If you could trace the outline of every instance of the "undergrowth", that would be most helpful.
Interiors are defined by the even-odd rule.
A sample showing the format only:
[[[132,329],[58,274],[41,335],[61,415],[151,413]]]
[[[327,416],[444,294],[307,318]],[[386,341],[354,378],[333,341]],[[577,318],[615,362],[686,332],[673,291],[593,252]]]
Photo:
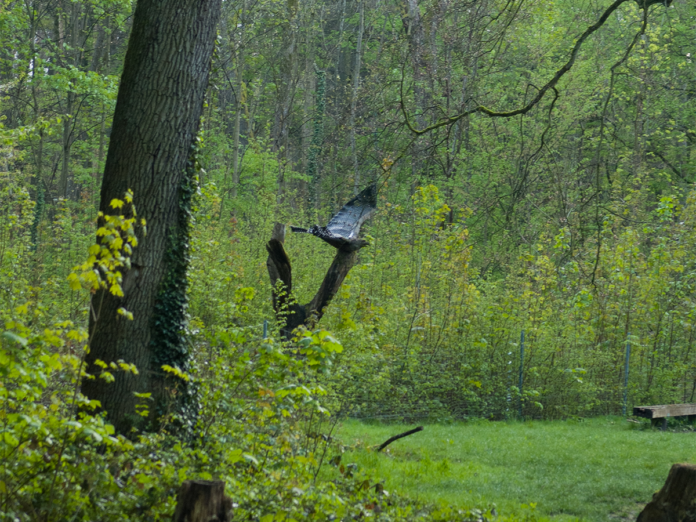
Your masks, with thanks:
[[[382,520],[475,520],[494,517],[483,498],[473,496],[467,505],[440,507],[428,495],[419,500],[398,496],[384,479],[393,473],[386,469],[369,472],[338,463],[333,475],[319,473],[339,452],[324,439],[335,419],[348,415],[400,419],[513,418],[521,408],[524,417],[579,417],[621,411],[625,343],[632,343],[627,407],[637,402],[679,402],[692,399],[696,374],[692,353],[692,292],[696,268],[688,255],[694,243],[695,196],[660,199],[650,227],[634,228],[608,218],[597,267],[593,249],[571,251],[565,230],[552,231],[521,254],[505,279],[484,279],[471,264],[472,248],[467,231],[468,210],[458,209],[459,220],[449,224],[450,210],[433,186],[422,187],[408,200],[390,202],[382,195],[379,214],[365,230],[371,242],[327,312],[320,330],[302,332],[294,343],[280,343],[272,316],[264,244],[274,220],[309,219],[267,194],[255,213],[231,215],[213,182],[201,189],[192,237],[189,314],[186,335],[195,356],[188,378],[195,382],[201,406],[191,440],[179,438],[165,418],[160,432],[118,435],[79,392],[87,335],[92,259],[104,245],[92,245],[94,222],[87,207],[59,201],[36,228],[26,179],[16,176],[2,186],[0,197],[0,371],[3,375],[0,390],[0,510],[4,519],[60,521],[68,511],[74,520],[156,520],[171,517],[177,488],[185,478],[222,478],[235,505],[235,520],[347,519],[370,515]],[[314,293],[333,253],[313,237],[287,237],[298,300]],[[535,518],[534,510],[517,510],[534,495],[510,493],[514,506],[499,502],[499,517]],[[91,377],[108,380],[113,371],[139,371],[127,361],[103,361],[102,372]],[[517,383],[517,340],[523,328],[527,336],[522,390]],[[118,265],[99,275],[111,287],[118,288]],[[147,416],[148,398],[143,397],[137,413]],[[638,187],[632,196],[649,201]],[[263,337],[264,320],[270,323],[268,338]],[[116,228],[124,225],[123,217],[114,216]],[[531,468],[534,463],[519,461],[519,468]]]
[[[227,319],[216,328],[206,327],[201,318],[191,318],[188,335],[196,354],[189,374],[176,367],[162,367],[195,384],[200,406],[192,436],[182,437],[174,417],[163,417],[159,431],[118,434],[98,411],[99,404],[80,394],[80,382],[87,378],[113,382],[115,372],[139,372],[129,361],[97,361],[98,373],[86,374],[84,359],[90,344],[85,320],[90,313],[95,321],[106,320],[90,304],[88,296],[99,289],[121,295],[122,274],[137,243],[138,226],[132,193],[112,202],[113,215],[101,215],[97,242],[86,249],[88,260],[76,265],[62,282],[58,272],[33,285],[31,280],[47,268],[35,266],[30,246],[32,206],[27,193],[20,190],[1,200],[9,212],[0,214],[3,237],[0,354],[0,519],[16,521],[101,520],[170,520],[179,486],[186,479],[224,479],[227,495],[233,499],[233,519],[262,521],[347,520],[371,516],[376,520],[482,520],[485,514],[478,510],[455,510],[391,495],[377,478],[352,466],[348,469],[337,463],[338,475],[331,480],[317,480],[320,467],[336,457],[327,437],[321,434],[332,426],[330,408],[337,412],[339,400],[323,383],[344,347],[325,330],[300,331],[292,343],[279,342],[276,335],[265,338],[245,324],[254,290],[234,283],[229,298],[220,301],[214,312]],[[54,234],[72,218],[68,206],[63,214],[55,216]],[[148,416],[148,394],[143,394],[134,414]],[[129,320],[133,314],[122,307],[119,320]],[[117,213],[125,204],[131,219]]]

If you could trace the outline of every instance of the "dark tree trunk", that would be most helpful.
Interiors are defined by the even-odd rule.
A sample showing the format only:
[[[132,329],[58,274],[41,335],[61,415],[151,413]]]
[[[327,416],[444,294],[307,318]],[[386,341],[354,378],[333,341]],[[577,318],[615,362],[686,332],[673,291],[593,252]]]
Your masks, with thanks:
[[[102,185],[100,211],[114,214],[109,205],[112,198],[122,198],[127,189],[133,189],[138,216],[147,220],[147,235],[140,238],[132,258],[132,269],[124,275],[124,297],[120,298],[103,291],[94,295],[92,304],[99,319],[90,321],[91,346],[87,360],[89,373],[95,372],[95,359],[107,362],[120,360],[137,365],[139,375],[118,371],[115,383],[106,384],[102,379],[85,380],[81,389],[88,398],[99,400],[119,432],[126,432],[135,423],[136,392],[152,394],[151,415],[155,416],[168,409],[167,388],[178,384],[166,378],[162,369],[164,363],[186,369],[188,354],[182,335],[185,315],[190,200],[195,181],[194,146],[207,84],[221,0],[138,0],[114,116],[113,126]],[[116,313],[121,306],[134,314],[131,322]]]
[[[224,495],[224,481],[186,480],[182,485],[177,496],[177,505],[173,518],[173,522],[229,522],[232,514],[232,501]]]

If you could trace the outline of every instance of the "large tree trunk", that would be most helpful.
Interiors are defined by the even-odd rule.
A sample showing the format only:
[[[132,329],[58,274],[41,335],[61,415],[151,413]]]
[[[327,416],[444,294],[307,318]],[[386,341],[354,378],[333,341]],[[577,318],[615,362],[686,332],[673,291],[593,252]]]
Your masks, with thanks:
[[[138,216],[147,219],[147,236],[140,238],[132,258],[132,269],[124,275],[124,297],[119,298],[103,290],[94,295],[92,303],[98,318],[90,321],[91,346],[87,359],[88,371],[94,372],[97,358],[108,363],[122,359],[137,366],[139,374],[118,372],[114,383],[108,384],[101,379],[85,380],[81,389],[87,397],[98,400],[119,432],[126,432],[135,423],[136,392],[152,394],[151,413],[155,415],[167,410],[167,387],[178,384],[165,378],[162,365],[166,364],[186,369],[188,355],[183,336],[186,301],[190,199],[195,181],[195,170],[192,155],[207,84],[221,0],[138,0],[114,116],[113,127],[102,186],[100,211],[113,214],[109,205],[112,198],[122,198],[127,189],[133,189]],[[134,314],[131,322],[116,313],[121,306]]]

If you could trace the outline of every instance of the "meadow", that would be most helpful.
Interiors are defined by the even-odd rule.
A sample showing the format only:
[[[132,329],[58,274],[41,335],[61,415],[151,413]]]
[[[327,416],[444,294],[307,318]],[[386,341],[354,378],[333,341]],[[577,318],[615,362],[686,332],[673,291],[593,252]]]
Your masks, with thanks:
[[[683,428],[663,432],[619,417],[603,417],[585,420],[509,422],[472,421],[464,423],[425,425],[423,431],[394,442],[382,453],[374,452],[374,446],[414,426],[390,424],[371,424],[350,420],[338,428],[338,439],[346,446],[343,463],[354,463],[382,478],[386,490],[426,502],[438,502],[463,508],[493,506],[500,514],[534,514],[541,520],[548,519],[555,522],[582,521],[633,520],[663,483],[672,464],[679,462],[696,462],[696,433]]]

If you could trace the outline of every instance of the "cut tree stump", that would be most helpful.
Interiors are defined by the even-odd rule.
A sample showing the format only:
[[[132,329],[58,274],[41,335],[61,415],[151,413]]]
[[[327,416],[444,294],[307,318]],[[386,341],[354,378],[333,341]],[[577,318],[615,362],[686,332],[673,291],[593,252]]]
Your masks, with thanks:
[[[177,505],[172,522],[229,522],[232,510],[232,501],[224,495],[225,482],[221,481],[189,480],[183,482],[177,496]]]
[[[654,494],[652,499],[638,516],[637,522],[696,522],[696,465],[686,464],[674,464],[671,469],[664,485],[661,490]]]

